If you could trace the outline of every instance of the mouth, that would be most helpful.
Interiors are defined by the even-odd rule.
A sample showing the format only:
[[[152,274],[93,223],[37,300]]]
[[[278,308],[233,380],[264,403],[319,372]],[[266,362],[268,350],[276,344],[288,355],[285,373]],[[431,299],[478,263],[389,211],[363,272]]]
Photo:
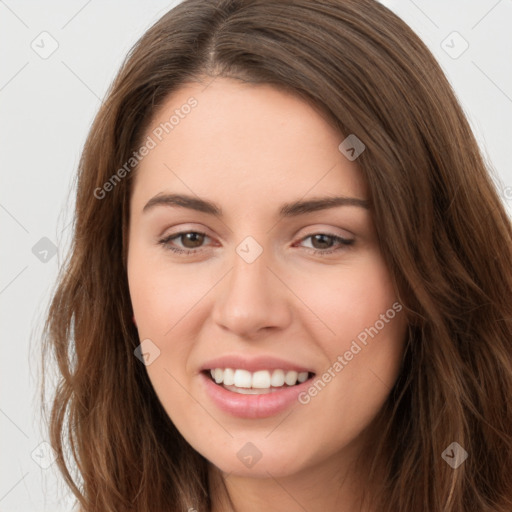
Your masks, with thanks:
[[[294,405],[300,404],[300,397],[312,384],[312,379],[316,376],[311,367],[304,366],[299,362],[264,354],[250,358],[243,357],[238,354],[227,354],[204,362],[198,373],[200,384],[206,400],[219,410],[230,416],[246,419],[259,419],[271,417],[284,412]]]
[[[316,373],[309,371],[301,371],[277,369],[267,370],[260,370],[253,372],[244,369],[224,368],[214,368],[201,371],[205,377],[218,386],[230,392],[246,395],[261,395],[283,391],[289,388],[293,388],[301,385],[312,379]]]

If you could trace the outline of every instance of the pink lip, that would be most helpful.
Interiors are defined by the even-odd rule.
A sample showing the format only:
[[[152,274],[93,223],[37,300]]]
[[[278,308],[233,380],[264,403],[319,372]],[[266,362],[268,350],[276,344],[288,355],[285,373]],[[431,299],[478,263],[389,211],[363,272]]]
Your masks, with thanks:
[[[268,370],[281,369],[286,371],[309,372],[314,373],[313,370],[302,365],[290,362],[277,358],[269,356],[262,356],[250,358],[251,359],[245,358],[235,354],[212,359],[204,363],[200,369],[200,371],[208,370],[218,368],[227,369],[225,368],[242,369],[252,372],[260,370]]]
[[[206,372],[200,372],[199,376],[206,393],[217,407],[228,414],[242,418],[249,419],[256,419],[269,417],[277,414],[285,410],[293,404],[298,404],[298,395],[307,389],[311,384],[311,378],[297,385],[288,387],[284,387],[278,391],[259,395],[253,395],[241,394],[229,391],[220,385],[216,384]],[[216,367],[225,367],[222,365]]]

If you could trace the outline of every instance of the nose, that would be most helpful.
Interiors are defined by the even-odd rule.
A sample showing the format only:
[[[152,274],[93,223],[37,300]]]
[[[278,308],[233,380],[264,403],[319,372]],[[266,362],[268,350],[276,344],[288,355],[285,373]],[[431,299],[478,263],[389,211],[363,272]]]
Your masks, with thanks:
[[[212,316],[215,323],[223,329],[235,334],[240,337],[253,338],[262,332],[271,328],[278,329],[284,329],[290,324],[292,317],[290,297],[290,292],[280,279],[275,276],[280,273],[275,269],[270,270],[267,266],[269,262],[264,251],[254,262],[248,263],[235,252],[232,271],[219,284],[213,308]]]

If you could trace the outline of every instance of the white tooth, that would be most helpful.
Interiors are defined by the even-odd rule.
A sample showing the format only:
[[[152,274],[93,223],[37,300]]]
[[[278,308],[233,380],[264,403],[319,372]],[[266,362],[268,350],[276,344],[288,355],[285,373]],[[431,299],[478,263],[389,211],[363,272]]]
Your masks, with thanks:
[[[285,381],[285,375],[283,370],[277,369],[272,374],[271,381],[271,385],[274,387],[278,387],[283,386],[283,385]]]
[[[224,371],[224,377],[223,381],[224,385],[233,385],[234,383],[234,370],[230,368],[226,368]]]
[[[295,371],[288,371],[285,376],[285,383],[291,386],[296,384],[297,380],[298,373]]]
[[[308,372],[299,372],[298,375],[297,379],[299,383],[301,383],[307,380],[308,376]]]
[[[216,368],[214,371],[214,378],[216,383],[218,384],[223,382],[223,375],[224,373],[222,369],[220,368]]]
[[[210,373],[212,377],[213,379],[215,375],[215,372],[213,368],[212,370],[211,368]]]
[[[252,387],[255,388],[261,389],[270,387],[270,375],[269,371],[265,370],[260,370],[262,371],[257,371],[252,374]]]
[[[234,375],[234,384],[236,387],[247,388],[251,388],[252,380],[251,374],[248,370],[236,369]]]

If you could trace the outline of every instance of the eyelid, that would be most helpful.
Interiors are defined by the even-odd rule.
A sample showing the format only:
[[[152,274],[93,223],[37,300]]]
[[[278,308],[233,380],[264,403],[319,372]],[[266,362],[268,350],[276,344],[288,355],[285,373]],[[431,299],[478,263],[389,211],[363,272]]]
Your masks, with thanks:
[[[182,222],[171,225],[167,225],[163,230],[161,230],[157,236],[157,238],[161,238],[173,235],[174,234],[193,232],[201,232],[206,234],[211,237],[212,236],[208,233],[212,231],[202,224],[198,223],[187,223]],[[174,228],[177,231],[173,232]]]
[[[301,240],[308,236],[312,236],[316,234],[324,234],[329,236],[342,238],[348,240],[356,237],[355,233],[343,228],[325,224],[314,224],[304,228],[299,229],[293,237]]]
[[[347,240],[356,236],[355,234],[345,229],[319,224],[299,229],[293,236],[292,238],[302,240],[308,236],[312,236],[316,234],[324,234],[335,237],[339,237]],[[223,239],[217,235],[212,235],[211,230],[202,224],[195,223],[181,223],[166,227],[156,238],[159,240],[163,238],[167,238],[171,236],[191,232],[201,233],[210,238]],[[176,227],[177,225],[179,228],[175,233],[167,232]],[[299,235],[300,231],[305,233],[303,235]],[[339,230],[343,231],[341,233],[337,232]]]

